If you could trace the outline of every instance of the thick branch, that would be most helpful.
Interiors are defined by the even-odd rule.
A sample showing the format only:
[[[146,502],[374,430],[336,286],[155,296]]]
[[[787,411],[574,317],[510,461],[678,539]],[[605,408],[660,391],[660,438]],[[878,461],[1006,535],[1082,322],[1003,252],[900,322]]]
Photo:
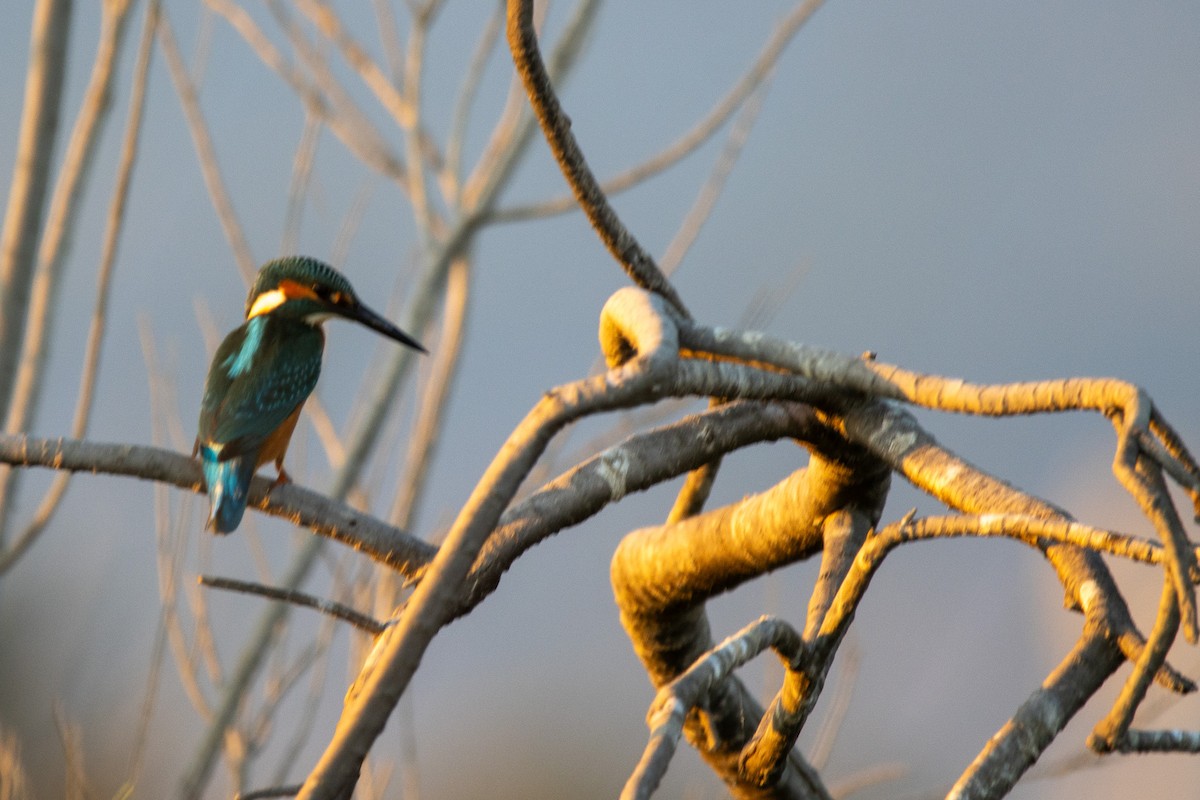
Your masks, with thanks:
[[[860,509],[868,524],[878,518],[887,489],[887,472],[866,462],[851,467],[814,455],[808,466],[761,495],[672,524],[633,532],[623,540],[612,560],[612,581],[624,626],[653,683],[660,687],[678,676],[713,646],[703,604],[707,599],[780,566],[815,553],[823,546],[824,520],[844,508]],[[738,764],[742,750],[753,735],[763,711],[735,677],[714,687],[701,713],[689,720],[687,738],[739,797],[801,797],[821,795],[802,760],[787,747],[770,779],[744,781]]]
[[[947,796],[947,800],[979,800],[1004,797],[1082,706],[1122,663],[1122,656],[1104,632],[1089,624],[1071,652],[992,738],[963,774]]]

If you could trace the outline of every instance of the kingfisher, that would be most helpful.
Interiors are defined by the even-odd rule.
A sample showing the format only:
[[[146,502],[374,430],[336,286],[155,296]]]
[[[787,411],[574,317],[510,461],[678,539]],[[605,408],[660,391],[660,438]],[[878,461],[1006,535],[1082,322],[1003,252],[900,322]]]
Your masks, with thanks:
[[[293,256],[270,261],[259,270],[245,305],[246,321],[226,336],[211,361],[201,406],[193,457],[199,454],[210,501],[210,514],[206,527],[220,534],[235,531],[244,514],[250,481],[259,466],[273,460],[278,474],[272,488],[291,481],[282,463],[300,412],[319,379],[324,343],[323,323],[334,316],[354,320],[415,350],[426,352],[420,343],[361,302],[347,279],[330,265],[309,257]]]

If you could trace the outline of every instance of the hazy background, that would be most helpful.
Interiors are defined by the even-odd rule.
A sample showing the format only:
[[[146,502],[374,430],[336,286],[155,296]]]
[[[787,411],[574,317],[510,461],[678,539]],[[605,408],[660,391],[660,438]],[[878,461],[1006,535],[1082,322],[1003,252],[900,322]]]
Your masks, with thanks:
[[[1200,281],[1200,6],[1183,2],[868,3],[835,0],[819,11],[783,56],[757,126],[716,210],[675,280],[700,322],[735,326],[766,292],[783,301],[775,315],[755,323],[778,335],[855,354],[867,349],[910,369],[993,382],[1077,375],[1116,375],[1142,384],[1194,448],[1200,448],[1197,313]],[[377,754],[415,745],[423,797],[614,797],[644,746],[650,688],[619,626],[608,582],[608,558],[624,532],[665,517],[671,488],[635,497],[528,553],[481,608],[437,637]],[[850,640],[862,657],[857,687],[829,769],[830,783],[882,762],[906,763],[908,777],[860,796],[886,799],[942,792],[1072,645],[1081,619],[1061,610],[1061,588],[1042,559],[1012,542],[955,542],[909,546],[889,559],[860,612]],[[126,772],[159,613],[151,484],[80,475],[44,541],[0,584],[0,723],[19,734],[42,798],[61,795],[62,756],[51,717],[54,705],[83,728],[86,759],[99,796],[112,796]],[[452,516],[506,435],[545,389],[585,374],[596,357],[598,309],[625,281],[578,213],[545,221],[489,228],[479,241],[469,337],[460,380],[417,534],[434,536]],[[195,307],[208,307],[223,331],[239,324],[245,289],[211,207],[162,53],[155,54],[142,148],[119,257],[92,440],[149,443],[149,392],[137,325],[144,320],[177,381],[179,413],[190,438],[208,358]],[[654,154],[693,124],[749,64],[788,3],[610,2],[562,98],[590,164],[603,177]],[[201,98],[232,196],[259,262],[278,255],[293,157],[304,119],[300,103],[224,23],[190,2],[164,3],[187,54],[210,35]],[[1101,525],[1151,534],[1110,475],[1113,431],[1098,417],[992,421],[920,415],[938,439],[970,460]],[[402,194],[362,168],[325,132],[303,221],[302,251],[328,259],[346,214],[364,188],[371,198],[342,266],[367,301],[397,317],[415,240]],[[73,411],[103,223],[132,77],[131,47],[85,213],[75,233],[52,372],[34,433],[65,435]],[[1097,759],[1065,779],[1022,782],[1014,798],[1194,796],[1200,762],[1180,755]],[[718,154],[719,138],[673,172],[614,200],[624,220],[650,251],[661,254]],[[186,701],[168,655],[139,798],[170,797],[204,727]],[[450,1],[430,42],[427,122],[444,132],[466,59],[491,5]],[[1,11],[0,184],[8,186],[19,122],[32,3],[24,0]],[[714,634],[724,636],[765,611],[801,621],[815,567],[801,564],[712,604]],[[343,430],[355,390],[386,347],[361,329],[331,324],[320,395]],[[804,463],[800,449],[786,443],[730,457],[715,490],[712,506],[764,489]],[[191,563],[230,577],[259,578],[244,532],[211,542],[194,503]],[[218,594],[211,597],[221,656],[231,665],[263,607],[257,598]],[[71,123],[95,48],[99,4],[78,2],[64,129]],[[299,780],[327,742],[347,681],[342,630],[314,735],[290,777]],[[540,140],[501,205],[556,196],[565,188]],[[506,92],[512,64],[501,48],[485,83],[466,160],[472,164]],[[720,798],[721,786],[691,752],[680,752],[661,797]],[[307,424],[301,424],[288,464],[299,483],[322,489],[331,473]],[[1161,583],[1154,570],[1117,569],[1143,629],[1148,629]],[[1086,707],[1044,760],[1074,757],[1106,707],[1100,698]],[[285,566],[294,536],[287,525],[250,514],[274,570]],[[337,9],[377,54],[369,3],[340,2]],[[369,479],[376,513],[389,508],[396,452]],[[1180,701],[1150,726],[1200,727],[1196,701]],[[936,507],[898,483],[887,516]],[[16,519],[26,520],[49,476],[31,475]],[[1178,647],[1173,663],[1200,677],[1197,651]],[[742,673],[751,686],[765,685],[757,663]],[[561,28],[565,5],[550,15],[549,31]],[[223,776],[208,795],[227,796]]]

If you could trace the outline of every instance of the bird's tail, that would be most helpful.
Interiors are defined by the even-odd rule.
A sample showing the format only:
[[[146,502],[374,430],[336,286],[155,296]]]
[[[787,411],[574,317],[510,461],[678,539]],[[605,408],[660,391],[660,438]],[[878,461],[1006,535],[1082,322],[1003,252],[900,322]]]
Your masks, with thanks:
[[[203,468],[210,499],[210,515],[205,528],[221,534],[230,533],[238,527],[243,516],[247,503],[249,485],[255,471],[255,462],[253,456],[237,456],[221,462],[208,448],[201,447]]]

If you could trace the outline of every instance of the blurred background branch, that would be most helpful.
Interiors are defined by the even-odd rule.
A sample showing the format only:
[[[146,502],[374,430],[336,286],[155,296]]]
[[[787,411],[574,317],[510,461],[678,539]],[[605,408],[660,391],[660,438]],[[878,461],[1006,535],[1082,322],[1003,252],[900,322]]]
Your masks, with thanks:
[[[618,594],[667,596],[687,580],[629,581],[640,571],[690,563],[709,582],[666,614],[620,606],[676,648],[659,659],[657,635],[632,639],[656,686],[766,610],[795,624],[812,596],[795,664],[742,663],[683,723],[720,778],[698,759],[673,759],[661,796],[765,795],[894,797],[959,780],[999,797],[1020,726],[1047,716],[1040,685],[1073,710],[1125,660],[1139,664],[1097,740],[1109,747],[1191,739],[1187,711],[1139,731],[1130,715],[1149,691],[1193,689],[1175,629],[1194,633],[1195,550],[1175,509],[1179,487],[1200,498],[1189,442],[1200,414],[1181,343],[1197,286],[1192,157],[1200,15],[1176,9],[1107,7],[1086,18],[1032,5],[1003,9],[855,9],[805,0],[771,8],[632,7],[588,1],[520,3],[523,74],[544,47],[534,98],[569,175],[618,262],[705,323],[678,327],[684,345],[654,391],[620,402],[632,325],[620,328],[609,370],[594,365],[597,310],[626,280],[573,211],[500,35],[503,4],[209,0],[205,3],[39,0],[2,31],[11,68],[0,79],[14,113],[0,137],[10,188],[0,248],[0,619],[0,669],[14,689],[0,690],[0,798],[82,794],[211,797],[297,783],[328,748],[342,704],[407,684],[375,683],[401,628],[430,608],[445,633],[420,632],[399,656],[426,659],[361,770],[358,796],[613,796],[636,761],[648,686],[615,615],[605,567],[615,550],[629,567]],[[221,333],[241,320],[244,288],[262,257],[309,252],[345,270],[376,306],[431,347],[426,362],[331,331],[324,375],[288,459],[297,483],[267,495],[268,478],[255,483],[255,508],[235,538],[203,536],[190,449],[203,370]],[[553,386],[592,393],[570,430],[549,438],[503,484],[509,505],[451,523],[507,432]],[[845,514],[880,520],[860,554],[899,540],[1018,537],[1044,559],[986,543],[897,548],[863,604],[832,599],[867,587],[855,569],[788,562],[823,551]],[[957,412],[1100,410],[1117,425],[1119,497],[1089,421],[1064,417],[974,425],[904,411],[895,401]],[[199,588],[195,574],[212,573],[390,622],[380,638],[269,601]],[[1178,756],[1148,768],[1127,760],[1103,772],[1100,786],[1194,786],[1197,767]],[[712,565],[705,536],[722,519],[753,521],[755,556]],[[1131,383],[1089,383],[1097,402],[1060,404],[1064,382],[1015,389],[1006,381],[1076,373],[1129,375]],[[856,635],[855,702],[821,690],[852,618]],[[457,551],[458,583],[431,567],[447,534],[472,524],[471,547]],[[1029,796],[1095,795],[1080,766]],[[639,566],[635,541],[646,534],[688,556]],[[830,509],[780,528],[778,510],[804,511],[802,502],[754,500],[761,491]],[[1064,730],[1055,757],[1081,746],[1101,712]],[[878,498],[878,463],[906,478]],[[123,136],[104,137],[111,107],[126,110]],[[822,698],[832,732],[805,721]],[[997,386],[933,378],[935,371],[998,381]],[[1063,591],[1082,616],[1053,614]],[[768,602],[751,588],[772,567]],[[740,757],[752,735],[761,757]],[[141,38],[124,35],[140,13]]]

